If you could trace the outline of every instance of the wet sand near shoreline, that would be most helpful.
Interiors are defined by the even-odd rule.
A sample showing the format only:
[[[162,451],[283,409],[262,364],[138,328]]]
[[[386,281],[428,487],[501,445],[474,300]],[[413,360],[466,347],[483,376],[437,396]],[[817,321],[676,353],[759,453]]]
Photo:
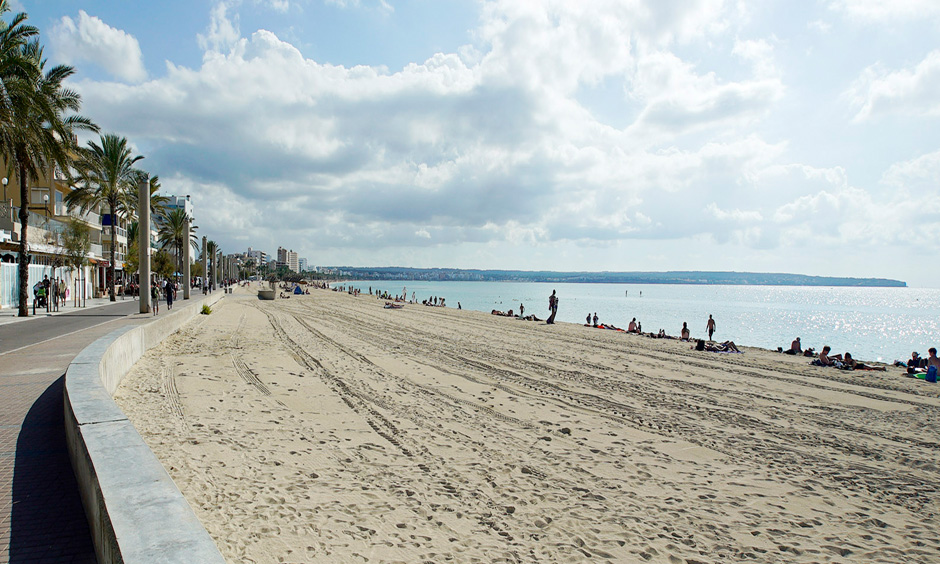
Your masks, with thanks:
[[[688,344],[566,324],[548,325],[468,311],[412,305],[386,311],[374,297],[315,290],[309,295],[262,302],[240,289],[206,316],[201,316],[143,357],[114,398],[170,473],[229,562],[669,562],[936,562],[940,555],[940,387],[889,372],[847,372],[810,366],[809,360],[746,347],[741,355],[691,351]]]

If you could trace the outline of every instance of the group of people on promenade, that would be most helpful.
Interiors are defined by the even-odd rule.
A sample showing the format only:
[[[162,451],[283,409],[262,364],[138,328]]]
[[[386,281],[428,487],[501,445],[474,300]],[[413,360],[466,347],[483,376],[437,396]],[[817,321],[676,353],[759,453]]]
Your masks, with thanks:
[[[53,311],[58,311],[58,308],[65,305],[68,295],[68,289],[64,279],[58,278],[51,280],[48,275],[45,275],[42,281],[36,283],[33,287],[34,303],[34,307],[43,308]]]
[[[152,315],[159,315],[159,305],[161,296],[165,298],[168,310],[172,308],[178,292],[179,285],[176,281],[168,279],[156,280],[150,285]]]

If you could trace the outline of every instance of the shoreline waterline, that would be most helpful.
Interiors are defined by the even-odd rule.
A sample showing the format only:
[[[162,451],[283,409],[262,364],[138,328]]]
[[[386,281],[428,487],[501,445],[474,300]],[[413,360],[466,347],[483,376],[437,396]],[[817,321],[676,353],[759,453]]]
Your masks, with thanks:
[[[367,292],[369,287],[400,295],[403,287],[407,288],[409,300],[414,291],[418,302],[432,295],[445,296],[448,307],[456,307],[458,300],[464,309],[488,312],[493,309],[518,311],[518,305],[523,302],[526,312],[547,318],[547,297],[555,288],[561,301],[557,320],[582,324],[587,314],[598,313],[599,321],[625,328],[634,316],[642,323],[643,331],[656,333],[663,328],[669,335],[678,336],[683,322],[687,322],[694,338],[706,338],[705,325],[710,313],[718,324],[715,339],[769,350],[786,349],[795,337],[800,336],[804,347],[813,347],[818,351],[828,343],[836,353],[851,352],[854,357],[879,362],[905,361],[914,349],[925,355],[927,347],[940,345],[936,340],[940,332],[940,289],[686,285],[565,284],[514,282],[438,282],[393,280],[389,281],[349,281],[338,283],[354,286]]]

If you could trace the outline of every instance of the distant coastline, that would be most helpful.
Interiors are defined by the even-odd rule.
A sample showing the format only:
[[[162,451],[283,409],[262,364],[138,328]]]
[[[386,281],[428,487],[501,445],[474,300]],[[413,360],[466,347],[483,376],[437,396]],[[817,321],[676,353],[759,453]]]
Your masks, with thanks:
[[[631,272],[572,272],[435,268],[387,267],[342,267],[322,267],[344,277],[362,280],[415,280],[438,281],[501,281],[568,283],[655,284],[732,285],[791,286],[876,287],[908,287],[906,282],[892,279],[813,276],[799,274],[703,271]]]

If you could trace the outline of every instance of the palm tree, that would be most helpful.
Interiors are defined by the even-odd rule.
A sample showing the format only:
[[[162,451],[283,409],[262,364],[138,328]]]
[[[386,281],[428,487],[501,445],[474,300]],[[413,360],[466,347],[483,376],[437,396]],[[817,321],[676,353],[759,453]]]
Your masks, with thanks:
[[[23,25],[25,14],[18,14],[11,23],[0,23],[0,138],[0,150],[15,171],[20,185],[20,208],[18,216],[21,224],[18,274],[19,280],[19,316],[28,317],[28,257],[27,253],[29,182],[39,181],[43,174],[58,167],[61,171],[68,171],[72,161],[71,155],[75,148],[74,131],[98,129],[89,119],[76,114],[65,116],[66,112],[77,112],[80,108],[81,97],[75,92],[63,87],[63,82],[74,73],[74,69],[66,65],[57,65],[46,71],[42,48],[38,41],[30,38],[35,34],[35,28]],[[0,0],[0,16],[9,11],[7,0]]]
[[[128,224],[127,233],[128,248],[125,254],[124,267],[126,272],[136,272],[139,268],[139,243],[138,239],[139,231],[139,221],[134,221]]]
[[[66,198],[66,203],[70,209],[78,207],[82,213],[102,205],[106,205],[110,213],[111,241],[109,253],[109,277],[108,286],[110,301],[116,301],[114,286],[115,271],[116,226],[122,200],[126,200],[128,191],[132,189],[141,172],[132,166],[143,157],[139,155],[134,155],[125,138],[114,134],[104,134],[100,136],[101,145],[89,140],[86,148],[79,149],[79,159],[75,164],[79,177],[79,184]]]
[[[170,211],[163,216],[164,219],[159,228],[158,235],[158,240],[163,248],[172,248],[177,260],[178,272],[183,272],[183,254],[186,222],[187,218],[184,210],[179,207]],[[198,241],[193,228],[190,232],[190,245],[194,250],[198,250]]]
[[[149,178],[150,206],[151,218],[157,223],[161,222],[165,216],[167,208],[170,198],[158,193],[161,187],[158,174]],[[135,190],[128,190],[119,201],[117,214],[124,217],[131,217],[135,216],[140,217],[139,209],[139,197],[136,188],[138,184],[136,180],[134,186]]]
[[[206,243],[206,249],[207,255],[210,259],[209,267],[209,271],[206,276],[208,281],[210,281],[209,287],[212,288],[211,283],[214,283],[215,279],[215,274],[217,266],[217,257],[219,250],[217,245],[214,241],[210,240]]]

